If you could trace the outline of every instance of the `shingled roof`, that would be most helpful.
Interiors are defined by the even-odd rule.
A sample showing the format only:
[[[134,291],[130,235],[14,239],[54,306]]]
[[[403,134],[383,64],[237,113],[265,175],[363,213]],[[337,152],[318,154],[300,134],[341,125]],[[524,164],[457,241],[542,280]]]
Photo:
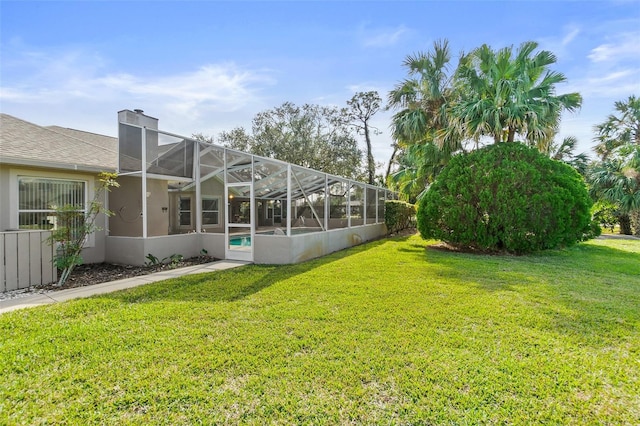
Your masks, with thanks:
[[[43,127],[6,114],[0,114],[0,163],[25,165],[65,169],[96,171],[115,171],[118,166],[118,142],[117,138],[56,126]]]

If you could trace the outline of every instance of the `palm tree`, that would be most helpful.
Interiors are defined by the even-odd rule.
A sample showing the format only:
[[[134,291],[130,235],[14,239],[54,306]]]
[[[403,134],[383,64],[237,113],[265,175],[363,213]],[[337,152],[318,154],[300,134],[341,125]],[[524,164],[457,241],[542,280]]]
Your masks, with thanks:
[[[405,148],[398,156],[399,170],[389,175],[388,182],[390,187],[394,188],[403,195],[406,200],[413,203],[422,197],[425,193],[429,185],[446,165],[451,156],[443,151],[433,143],[430,142],[422,144],[412,144]]]
[[[581,106],[582,98],[578,93],[556,95],[556,85],[566,81],[566,77],[561,73],[549,70],[548,67],[556,62],[556,57],[550,51],[541,51],[534,53],[538,46],[536,42],[529,41],[522,44],[514,55],[512,46],[495,51],[488,46],[484,45],[463,56],[456,73],[456,84],[464,89],[464,98],[453,108],[456,124],[469,138],[492,137],[495,143],[504,142],[513,142],[518,134],[533,146],[540,139],[549,139],[556,131],[562,110],[575,111]]]
[[[552,159],[564,162],[578,171],[582,176],[586,175],[589,162],[589,158],[586,153],[574,154],[575,150],[577,147],[578,139],[572,136],[569,136],[564,138],[561,142],[557,142],[553,141],[549,144],[546,152],[541,150],[541,152],[548,154]]]
[[[447,39],[434,42],[432,51],[422,52],[407,56],[403,64],[408,69],[409,77],[399,84],[390,92],[388,100],[389,108],[399,110],[392,118],[392,135],[394,139],[402,144],[422,143],[437,140],[442,137],[442,131],[449,126],[448,107],[456,95],[452,82],[452,76],[449,71],[451,56]],[[460,141],[450,137],[448,151],[456,151],[459,147]]]
[[[635,235],[640,236],[640,145],[631,152],[627,159],[620,158],[602,161],[595,166],[590,174],[591,192],[592,196],[610,201],[618,206],[623,214],[628,215]],[[631,234],[631,229],[623,229],[623,224],[621,220],[621,233]]]
[[[633,95],[628,98],[626,102],[620,101],[615,102],[614,106],[619,115],[612,114],[608,116],[606,121],[594,127],[596,134],[594,139],[597,143],[594,149],[598,155],[602,160],[606,160],[618,149],[626,145],[633,144],[640,147],[640,99]]]
[[[392,119],[392,136],[394,140],[394,153],[398,153],[399,171],[390,175],[391,182],[411,198],[423,192],[425,188],[452,154],[462,148],[460,133],[450,131],[448,110],[450,104],[456,95],[452,82],[452,76],[449,70],[451,57],[448,40],[435,41],[432,50],[407,56],[403,64],[408,70],[409,77],[400,83],[389,93],[388,108],[397,110]]]
[[[594,195],[612,202],[618,206],[623,215],[628,215],[636,235],[640,235],[640,99],[633,95],[625,101],[618,101],[613,104],[617,114],[610,114],[604,122],[594,127],[596,134],[594,139],[597,143],[594,150],[601,160],[594,167],[590,177],[590,181]],[[624,220],[621,220],[621,231],[631,231],[623,229]]]

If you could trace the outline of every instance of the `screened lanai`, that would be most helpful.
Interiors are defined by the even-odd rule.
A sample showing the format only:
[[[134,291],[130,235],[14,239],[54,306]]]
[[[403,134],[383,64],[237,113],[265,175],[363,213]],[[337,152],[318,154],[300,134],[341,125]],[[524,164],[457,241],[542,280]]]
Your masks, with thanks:
[[[321,255],[384,235],[384,203],[395,196],[388,190],[268,158],[261,157],[158,130],[157,121],[138,112],[122,111],[119,115],[119,179],[121,186],[110,194],[110,209],[115,213],[109,222],[109,239],[119,253],[127,252],[131,246],[142,247],[142,252],[154,250],[165,253],[168,247],[190,252],[184,256],[192,254],[197,247],[213,256],[264,263],[292,263]]]

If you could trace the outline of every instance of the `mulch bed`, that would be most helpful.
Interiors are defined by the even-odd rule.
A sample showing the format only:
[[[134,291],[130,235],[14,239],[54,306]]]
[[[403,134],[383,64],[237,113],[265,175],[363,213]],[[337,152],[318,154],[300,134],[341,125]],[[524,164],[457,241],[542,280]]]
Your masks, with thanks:
[[[47,290],[56,290],[79,287],[149,274],[166,270],[208,263],[219,260],[210,256],[200,256],[182,260],[173,264],[160,264],[145,266],[122,265],[105,263],[87,264],[76,266],[65,284],[61,288],[54,284],[50,284],[41,288]]]

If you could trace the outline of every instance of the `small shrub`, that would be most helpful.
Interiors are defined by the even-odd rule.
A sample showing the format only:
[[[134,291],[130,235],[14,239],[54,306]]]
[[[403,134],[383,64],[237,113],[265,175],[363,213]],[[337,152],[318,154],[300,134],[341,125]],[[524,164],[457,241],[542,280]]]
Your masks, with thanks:
[[[606,228],[613,232],[615,228],[615,226],[618,222],[620,213],[618,207],[614,204],[610,202],[606,201],[598,201],[593,205],[592,210],[593,218],[601,227]]]
[[[416,210],[415,205],[401,201],[393,200],[385,201],[385,223],[388,233],[395,233],[404,230],[404,229],[415,228],[415,220]]]
[[[56,249],[56,255],[53,262],[57,268],[61,270],[57,286],[63,286],[75,267],[82,264],[83,260],[81,256],[84,245],[88,236],[102,229],[95,224],[97,218],[101,213],[112,217],[112,212],[105,208],[102,202],[105,193],[109,193],[112,187],[119,187],[116,173],[101,172],[98,177],[98,184],[96,185],[94,197],[88,204],[88,208],[86,212],[81,211],[81,206],[69,204],[56,207],[57,227],[52,232],[48,242]]]
[[[454,157],[444,169],[419,203],[417,217],[419,230],[423,238],[436,238],[457,246],[486,251],[521,253],[570,245],[593,236],[596,230],[592,229],[590,208],[592,204],[581,176],[572,167],[542,155],[536,150],[519,143],[498,143],[476,151]]]

